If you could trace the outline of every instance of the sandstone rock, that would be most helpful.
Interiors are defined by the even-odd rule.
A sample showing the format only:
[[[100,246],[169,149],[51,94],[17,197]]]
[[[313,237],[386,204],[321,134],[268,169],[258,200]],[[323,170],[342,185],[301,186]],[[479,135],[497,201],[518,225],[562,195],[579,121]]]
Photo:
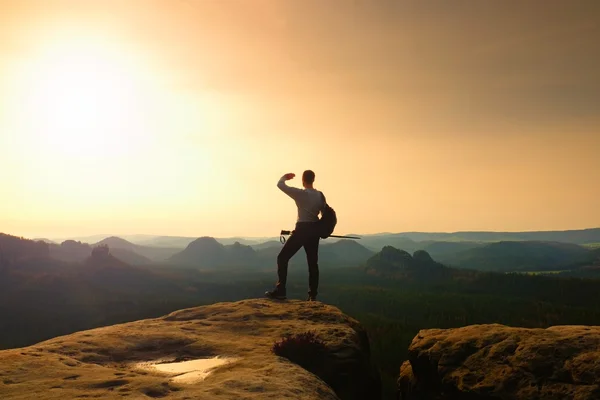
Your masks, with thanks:
[[[375,400],[380,398],[380,382],[370,363],[368,340],[358,322],[341,313],[339,309],[319,302],[248,300],[234,303],[223,303],[177,311],[161,318],[150,319],[79,332],[49,340],[30,347],[0,351],[0,399],[67,399],[85,397],[108,399],[124,398],[135,399],[165,397],[179,399],[307,399]],[[329,371],[336,372],[323,380],[292,362],[271,352],[273,344],[284,335],[312,331],[327,345]],[[180,361],[216,357],[233,357],[233,362],[218,367],[201,382],[190,384],[179,383],[159,372],[137,368],[138,363],[157,360]]]
[[[436,329],[422,330],[413,340],[409,348],[409,360],[402,365],[399,380],[399,396],[402,400],[423,399],[515,400],[522,399],[533,400],[560,399],[585,400],[600,399],[600,326],[557,326],[546,329],[514,328],[496,324],[485,325],[475,325],[454,329]]]

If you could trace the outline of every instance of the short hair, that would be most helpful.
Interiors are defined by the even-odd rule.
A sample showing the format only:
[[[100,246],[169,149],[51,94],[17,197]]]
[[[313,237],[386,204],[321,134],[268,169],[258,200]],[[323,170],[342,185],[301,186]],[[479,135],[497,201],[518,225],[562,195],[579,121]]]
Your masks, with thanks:
[[[313,184],[315,179],[315,173],[311,170],[307,170],[305,171],[304,172],[302,178],[303,181],[309,184]]]

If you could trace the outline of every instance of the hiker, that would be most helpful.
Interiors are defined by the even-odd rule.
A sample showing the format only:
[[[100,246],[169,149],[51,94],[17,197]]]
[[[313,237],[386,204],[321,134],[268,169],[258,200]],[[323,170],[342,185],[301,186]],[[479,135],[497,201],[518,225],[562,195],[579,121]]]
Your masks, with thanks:
[[[309,272],[309,282],[308,301],[316,300],[319,280],[318,257],[318,251],[320,236],[317,228],[318,216],[325,206],[326,201],[323,193],[314,189],[313,185],[315,178],[315,173],[310,170],[305,170],[302,176],[303,189],[287,186],[286,181],[294,178],[296,174],[288,173],[281,177],[277,184],[278,188],[288,195],[295,201],[298,211],[295,229],[284,245],[277,258],[278,281],[274,290],[265,292],[266,297],[277,299],[286,299],[286,289],[288,266],[289,261],[303,246],[306,254]]]

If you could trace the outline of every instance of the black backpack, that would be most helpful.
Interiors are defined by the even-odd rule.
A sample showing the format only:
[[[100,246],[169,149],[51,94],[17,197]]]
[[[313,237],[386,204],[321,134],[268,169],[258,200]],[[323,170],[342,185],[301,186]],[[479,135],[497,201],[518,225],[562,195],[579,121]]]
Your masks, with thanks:
[[[318,222],[318,226],[319,236],[323,239],[328,238],[333,232],[337,223],[337,218],[336,213],[333,208],[328,205],[325,197],[321,191],[323,199],[324,205],[321,211],[321,217]]]

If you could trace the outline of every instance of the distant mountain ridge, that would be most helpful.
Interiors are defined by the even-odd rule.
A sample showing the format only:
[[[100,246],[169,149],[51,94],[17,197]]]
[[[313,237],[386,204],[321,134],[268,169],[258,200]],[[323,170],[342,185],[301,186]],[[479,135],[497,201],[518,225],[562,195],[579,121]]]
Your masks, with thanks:
[[[11,235],[0,233],[0,268],[8,266],[23,259],[41,257],[48,257],[49,253],[49,245],[42,241],[36,241]]]
[[[501,241],[455,253],[441,258],[444,263],[457,267],[488,271],[498,271],[502,272],[525,271],[561,270],[581,266],[592,262],[595,258],[594,251],[575,244],[560,242],[530,241]]]
[[[319,257],[322,263],[344,263],[349,265],[356,264],[362,264],[375,253],[368,249],[356,241],[349,239],[345,239],[332,243],[321,244]]]
[[[157,236],[152,238],[138,241],[135,241],[136,244],[153,247],[165,247],[180,248],[182,249],[186,247],[199,237],[169,236]],[[228,245],[238,243],[245,245],[259,245],[267,241],[276,239],[273,237],[260,238],[256,237],[251,238],[247,237],[231,237],[223,238],[215,237],[215,240],[224,245]]]
[[[442,263],[462,268],[496,271],[523,271],[558,270],[572,266],[585,265],[592,245],[600,243],[600,228],[577,230],[514,232],[499,232],[471,231],[444,233],[430,232],[383,233],[363,235],[357,240],[326,239],[320,242],[319,265],[355,266],[362,265],[374,254],[388,245],[411,254],[422,249]],[[151,245],[141,245],[116,236],[106,237],[91,246],[107,244],[113,255],[133,265],[155,262],[181,263],[185,265],[206,268],[219,268],[224,266],[272,268],[282,245],[276,238],[251,238],[247,237],[231,238],[212,238],[212,246],[202,247],[197,242],[199,238],[172,236],[128,235]],[[90,248],[78,248],[75,241],[66,241],[59,245],[49,244],[52,255],[56,258],[64,260],[73,258],[77,261],[89,254]],[[301,250],[291,259],[291,265],[305,263],[305,253]],[[587,245],[585,249],[578,245]]]
[[[91,256],[93,251],[96,246],[105,244],[107,243],[100,243],[95,245],[91,245],[87,243],[78,242],[71,240],[67,240],[60,244],[49,244],[49,257],[65,262],[76,263],[85,261]],[[112,255],[121,261],[133,265],[142,265],[149,264],[151,260],[126,247],[114,247],[108,246]]]
[[[442,275],[465,276],[475,273],[539,272],[564,271],[562,275],[589,277],[599,276],[600,260],[600,249],[589,249],[575,244],[556,242],[537,242],[531,241],[513,242],[509,241],[493,243],[459,252],[445,257],[433,259],[427,251],[419,250],[412,255],[407,251],[390,246],[386,246],[367,260],[365,268],[370,273],[397,277],[409,275],[414,276],[417,271],[421,273],[425,270],[432,274],[431,278]]]
[[[180,263],[186,265],[202,268],[235,267],[257,267],[268,268],[276,265],[276,259],[283,246],[280,242],[270,241],[254,246],[245,245],[238,242],[230,245],[222,245],[217,239],[210,237],[201,237],[189,244],[187,248],[171,257],[169,261],[175,264]],[[319,265],[335,264],[339,266],[359,266],[375,253],[352,240],[342,240],[337,242],[321,244],[319,248]],[[304,250],[300,249],[289,263],[292,265],[306,262]]]
[[[388,245],[413,251],[417,250],[418,243],[451,242],[455,243],[466,242],[477,244],[504,241],[548,241],[581,244],[587,244],[600,243],[600,227],[574,230],[525,231],[519,232],[483,231],[429,232],[387,232],[371,234],[351,234],[361,237],[360,244],[374,251],[378,251],[384,246]],[[183,249],[190,243],[199,237],[189,236],[145,235],[114,235],[107,234],[84,237],[76,237],[59,239],[53,238],[44,240],[60,242],[70,239],[90,243],[97,243],[107,238],[117,236],[137,245],[148,247],[163,247]],[[244,237],[214,238],[219,242],[225,245],[237,242],[241,244],[256,246],[266,242],[278,240],[278,236],[266,237]],[[328,238],[328,243],[338,240]]]
[[[513,241],[548,241],[580,244],[595,243],[600,243],[600,228],[587,228],[589,229],[550,231],[534,231],[512,232],[476,231],[461,231],[444,233],[442,232],[418,232],[386,233],[367,235],[362,235],[363,238],[374,240],[377,239],[405,239],[417,242],[432,241],[442,241],[446,242],[459,241],[486,242]]]
[[[200,268],[234,267],[257,266],[259,261],[255,250],[251,247],[237,242],[231,245],[224,245],[218,242],[215,238],[209,237],[202,237],[193,241],[182,251],[169,258],[170,262],[193,266]]]
[[[124,249],[142,256],[152,261],[164,261],[180,250],[179,248],[159,247],[154,247],[137,245],[119,237],[112,236],[104,239],[94,244],[97,245],[108,245],[112,250],[117,249]]]

